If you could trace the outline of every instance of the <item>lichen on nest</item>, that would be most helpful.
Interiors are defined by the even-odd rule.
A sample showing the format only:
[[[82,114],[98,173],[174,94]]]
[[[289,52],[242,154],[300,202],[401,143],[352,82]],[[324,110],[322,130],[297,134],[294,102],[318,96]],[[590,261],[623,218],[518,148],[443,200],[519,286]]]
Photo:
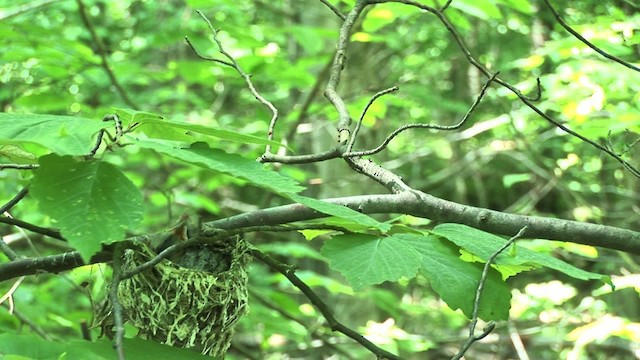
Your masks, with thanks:
[[[239,236],[187,247],[174,262],[164,259],[154,267],[120,282],[118,289],[118,299],[124,310],[125,319],[140,330],[139,336],[173,346],[187,348],[193,348],[206,355],[219,356],[225,353],[230,345],[235,325],[248,310],[247,275],[246,268],[249,256],[247,243]],[[122,271],[128,271],[156,256],[144,243],[136,248],[126,250],[123,256]],[[112,316],[97,316],[102,332],[111,335],[113,326]],[[110,303],[101,309],[111,310]]]

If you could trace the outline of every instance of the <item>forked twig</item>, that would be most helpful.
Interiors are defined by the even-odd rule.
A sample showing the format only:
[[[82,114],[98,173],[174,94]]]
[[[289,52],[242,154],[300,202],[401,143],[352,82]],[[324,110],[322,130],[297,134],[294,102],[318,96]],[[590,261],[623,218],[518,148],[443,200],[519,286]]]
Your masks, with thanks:
[[[356,157],[375,154],[383,150],[397,135],[406,130],[416,128],[421,128],[437,130],[449,131],[457,129],[464,125],[480,103],[486,92],[489,86],[496,78],[499,73],[498,71],[486,82],[481,91],[481,92],[463,118],[456,124],[448,126],[444,125],[420,123],[407,124],[400,127],[387,136],[379,146],[373,149],[350,152],[343,154],[343,157]]]
[[[480,307],[480,301],[483,289],[488,277],[489,269],[499,254],[500,254],[518,239],[522,237],[527,229],[525,225],[518,233],[507,241],[488,258],[484,266],[482,273],[475,295],[474,303],[471,322],[469,328],[469,335],[467,340],[463,346],[459,351],[451,360],[459,360],[466,353],[473,343],[486,337],[495,327],[495,323],[490,321],[481,334],[475,336],[475,331],[478,320],[478,316]]]
[[[230,61],[226,61],[207,57],[200,54],[186,36],[185,38],[186,42],[196,55],[202,59],[219,63],[233,68],[244,80],[253,96],[270,110],[272,114],[268,129],[268,140],[273,140],[275,128],[278,118],[278,110],[273,104],[259,93],[251,80],[251,76],[242,69],[234,57],[227,52],[218,37],[218,32],[212,25],[208,18],[200,11],[196,9],[196,11],[207,24],[212,34],[214,41],[218,47],[220,53]],[[271,145],[266,145],[265,153],[270,153]]]

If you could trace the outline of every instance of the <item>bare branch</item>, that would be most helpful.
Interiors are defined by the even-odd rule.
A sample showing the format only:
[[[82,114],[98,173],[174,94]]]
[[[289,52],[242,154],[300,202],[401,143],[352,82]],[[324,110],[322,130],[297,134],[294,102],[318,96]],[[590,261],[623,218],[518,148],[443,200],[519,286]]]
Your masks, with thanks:
[[[109,298],[113,312],[115,333],[114,342],[114,346],[118,355],[118,360],[126,360],[124,352],[124,318],[122,305],[120,303],[118,297],[118,288],[121,281],[121,270],[122,258],[124,251],[122,244],[116,244],[112,260],[113,276],[109,291]]]
[[[319,153],[312,154],[293,156],[283,156],[270,153],[266,153],[261,156],[258,160],[263,163],[270,162],[277,162],[285,164],[294,164],[311,163],[323,161],[341,157],[342,150],[340,146]]]
[[[0,171],[4,170],[5,169],[11,169],[26,170],[30,170],[38,168],[40,166],[37,164],[0,164]]]
[[[87,14],[84,4],[81,0],[76,0],[81,18],[83,23],[91,35],[92,40],[96,47],[96,52],[101,60],[101,65],[108,77],[110,81],[124,102],[131,108],[137,109],[138,107],[129,97],[124,89],[117,79],[111,68],[106,54],[107,52],[103,42],[97,34]]]
[[[351,124],[351,118],[345,103],[341,96],[338,94],[336,89],[339,83],[342,71],[345,65],[347,47],[351,32],[356,20],[364,9],[369,3],[365,0],[357,0],[356,4],[347,16],[341,28],[336,52],[333,63],[331,67],[329,78],[324,94],[337,111],[339,117],[337,129],[338,129],[338,144],[344,144],[350,137],[350,132],[349,127]]]
[[[339,332],[354,340],[377,356],[378,359],[384,359],[399,360],[399,357],[380,348],[368,340],[363,336],[357,332],[337,321],[331,310],[310,287],[295,275],[295,268],[291,266],[281,263],[270,256],[255,249],[251,252],[254,257],[263,262],[273,269],[281,273],[309,299],[309,300],[323,316],[332,330]]]
[[[612,249],[640,255],[640,232],[608,226],[561,219],[511,214],[461,204],[437,198],[419,191],[411,190],[393,194],[357,196],[322,200],[333,204],[345,206],[365,214],[406,214],[441,222],[453,222],[470,226],[490,233],[508,235],[518,232],[522,227],[527,226],[527,236],[533,238],[563,241]],[[299,204],[291,204],[246,213],[213,221],[203,224],[202,237],[217,236],[223,231],[237,231],[254,226],[260,227],[323,218],[327,215]],[[0,265],[0,282],[8,279],[40,272],[59,272],[86,265],[77,251],[66,253],[38,258],[20,259]],[[88,263],[105,262],[111,260],[112,251],[102,251],[94,256]],[[134,243],[143,237],[129,239]],[[7,220],[1,216],[0,220]]]
[[[268,140],[273,140],[276,123],[278,119],[278,111],[276,107],[259,93],[251,80],[251,76],[243,71],[242,69],[235,59],[224,48],[217,36],[218,32],[212,25],[206,16],[201,11],[197,10],[196,11],[207,24],[212,34],[214,41],[218,47],[220,53],[229,60],[229,62],[205,57],[199,54],[190,41],[185,36],[185,39],[191,48],[199,57],[203,59],[220,63],[234,68],[239,75],[243,78],[253,96],[261,103],[267,107],[271,111],[272,115],[268,130]],[[270,153],[271,145],[267,145],[264,153]]]
[[[414,128],[423,128],[437,130],[449,131],[457,129],[464,125],[481,101],[485,94],[489,86],[496,78],[499,72],[491,77],[485,84],[482,89],[481,92],[465,115],[457,124],[449,126],[434,124],[417,123],[411,124],[406,124],[400,127],[387,136],[379,146],[373,149],[345,153],[342,157],[349,157],[371,155],[382,151],[397,135],[406,130]]]
[[[0,207],[0,215],[2,215],[6,212],[8,211],[20,201],[28,194],[28,187],[25,187],[17,194],[5,204],[4,205]]]
[[[0,223],[3,223],[16,226],[36,233],[58,239],[60,240],[64,240],[63,236],[61,235],[59,231],[53,229],[41,227],[24,221],[9,217],[4,216],[0,216]]]

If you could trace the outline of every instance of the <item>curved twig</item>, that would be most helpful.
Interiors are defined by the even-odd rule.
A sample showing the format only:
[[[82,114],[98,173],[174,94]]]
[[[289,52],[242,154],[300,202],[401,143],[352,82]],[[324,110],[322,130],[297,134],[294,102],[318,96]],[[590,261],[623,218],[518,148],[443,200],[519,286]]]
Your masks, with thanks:
[[[378,92],[372,96],[363,110],[347,146],[347,152],[350,152],[352,149],[359,131],[364,118],[368,110],[373,103],[380,97],[385,95],[399,90],[399,86],[394,86]]]
[[[340,10],[329,2],[330,1],[324,0],[319,0],[326,6],[335,14],[341,19],[344,21],[345,19],[346,21],[346,16],[340,12]]]
[[[295,275],[295,268],[291,266],[281,263],[270,256],[258,250],[254,249],[250,252],[255,258],[263,262],[273,269],[281,273],[296,287],[302,292],[323,316],[327,322],[331,330],[339,332],[359,343],[374,354],[380,359],[400,360],[401,358],[380,348],[357,332],[339,322],[334,316],[332,311],[326,304],[308,285]]]
[[[480,307],[480,300],[484,286],[488,277],[489,269],[499,254],[505,250],[518,239],[523,236],[528,226],[524,226],[516,235],[512,237],[502,246],[493,253],[487,260],[484,266],[478,286],[475,295],[471,322],[469,328],[469,335],[467,340],[463,346],[459,351],[451,360],[457,360],[461,359],[471,346],[475,342],[484,338],[495,328],[495,322],[490,322],[480,335],[475,335],[475,331],[478,320],[478,316]]]
[[[464,125],[481,101],[485,94],[491,82],[495,81],[499,72],[497,72],[486,82],[481,91],[481,92],[465,115],[457,124],[449,126],[444,125],[420,123],[406,124],[400,127],[387,136],[379,146],[373,149],[350,152],[343,154],[343,157],[356,157],[375,154],[385,149],[388,144],[398,135],[405,130],[416,128],[423,128],[437,130],[449,131],[457,129]]]

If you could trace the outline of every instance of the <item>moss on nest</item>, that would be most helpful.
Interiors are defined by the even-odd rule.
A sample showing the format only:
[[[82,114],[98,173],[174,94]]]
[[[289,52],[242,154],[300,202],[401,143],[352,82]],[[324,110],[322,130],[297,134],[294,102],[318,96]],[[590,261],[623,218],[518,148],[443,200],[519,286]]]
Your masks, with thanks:
[[[118,289],[118,298],[124,310],[125,318],[140,331],[139,335],[172,346],[195,349],[206,355],[219,356],[227,352],[236,323],[248,310],[247,278],[246,267],[248,260],[248,246],[242,238],[235,237],[187,248],[173,262],[165,259],[152,268],[121,282]],[[127,271],[153,258],[156,254],[143,244],[136,249],[126,250],[123,259],[122,271]],[[105,334],[112,333],[113,323],[110,316],[106,316],[99,324]],[[108,303],[106,308],[110,311],[111,307]]]

